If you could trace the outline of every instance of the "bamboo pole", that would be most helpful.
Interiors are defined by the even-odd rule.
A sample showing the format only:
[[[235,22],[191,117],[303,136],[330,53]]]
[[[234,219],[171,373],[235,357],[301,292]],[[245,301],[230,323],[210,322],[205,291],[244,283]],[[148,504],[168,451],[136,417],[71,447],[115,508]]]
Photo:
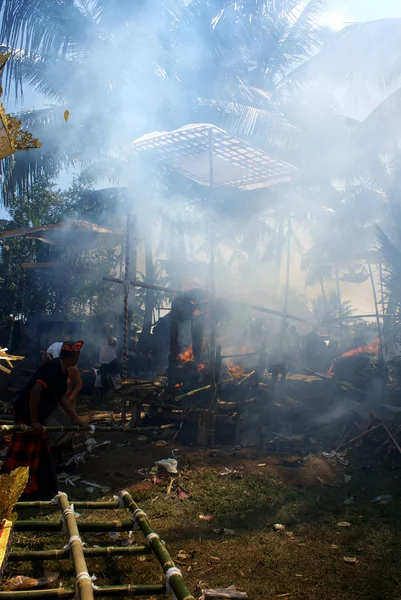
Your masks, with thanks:
[[[108,510],[115,510],[119,508],[119,504],[118,501],[78,501],[74,503],[74,507],[80,510],[88,509],[91,510],[95,509]],[[23,501],[15,503],[15,508],[17,511],[23,509],[51,509],[58,510],[58,507],[56,503],[52,501]]]
[[[203,387],[199,388],[195,390],[192,390],[186,393],[179,395],[175,397],[175,400],[178,401],[185,399],[185,398],[193,396],[203,391],[206,391],[211,389],[211,385],[210,384]]]
[[[128,531],[132,530],[132,520],[126,520],[124,521],[111,521],[107,522],[89,521],[83,521],[80,525],[80,532],[109,532]],[[14,522],[14,531],[32,531],[61,532],[63,528],[63,521],[47,521],[25,520],[18,520]]]
[[[176,567],[172,558],[157,534],[154,533],[148,519],[146,514],[139,508],[129,493],[124,491],[120,496],[126,508],[133,514],[135,521],[143,534],[147,539],[150,547],[156,556],[162,568],[168,579],[169,584],[175,596],[176,600],[196,600],[190,593],[179,571]]]
[[[378,331],[379,343],[379,358],[382,363],[383,361],[383,343],[381,327],[380,322],[380,317],[376,291],[372,268],[370,263],[368,263],[369,273],[371,283],[372,287],[373,296],[375,307],[375,313]]]
[[[68,549],[54,549],[52,550],[30,551],[18,551],[10,552],[8,560],[16,562],[17,561],[52,560],[61,560],[70,558],[70,553]],[[105,556],[125,556],[151,554],[151,549],[147,546],[127,546],[125,547],[111,547],[89,548],[84,548],[83,551],[86,558]],[[76,505],[74,502],[74,509]]]
[[[175,424],[167,424],[161,426],[132,428],[128,427],[119,427],[97,426],[96,425],[95,432],[102,433],[134,433],[146,431],[161,430],[169,429],[175,427]],[[92,432],[91,426],[57,426],[43,427],[44,430],[48,432]],[[0,425],[0,433],[20,432],[29,432],[33,431],[33,427],[26,425]]]
[[[139,585],[113,586],[105,586],[93,591],[94,597],[100,598],[104,597],[129,596],[147,596],[162,595],[166,594],[166,586],[162,584],[141,584]],[[41,590],[4,591],[0,592],[0,599],[9,600],[42,600],[42,598],[48,600],[54,600],[60,598],[67,599],[75,597],[76,591],[72,589],[60,588],[55,589]]]
[[[335,450],[335,452],[337,452],[342,448],[362,438],[377,429],[384,426],[384,424],[389,422],[390,421],[395,417],[391,417],[385,421],[383,421],[379,424],[375,426],[374,426],[353,438],[352,439],[340,444]]]
[[[378,420],[385,430],[389,437],[392,441],[400,454],[401,454],[401,448],[397,441],[393,435],[382,420],[376,415],[373,416]]]
[[[223,360],[228,359],[239,358],[243,358],[253,356],[258,356],[261,354],[261,350],[257,352],[242,353],[227,355],[222,355],[221,358]]]
[[[256,371],[257,370],[254,370],[252,371],[240,380],[237,384],[238,388],[240,386],[247,381],[254,375],[255,375]]]
[[[248,309],[283,318],[286,317],[287,319],[305,323],[308,320],[291,314],[285,314],[279,311],[235,300],[227,299],[223,300],[233,306]],[[147,284],[137,280],[129,280],[132,286],[164,292],[171,295],[176,294],[181,294],[186,293],[182,290],[154,285]],[[109,276],[104,276],[102,280],[121,284],[125,282],[121,279]]]
[[[89,575],[83,550],[83,545],[81,541],[77,524],[74,512],[70,507],[67,495],[59,491],[58,497],[59,505],[63,512],[63,517],[67,530],[68,536],[70,540],[69,545],[76,581],[76,586],[80,600],[93,600],[94,596],[93,591],[93,585]]]

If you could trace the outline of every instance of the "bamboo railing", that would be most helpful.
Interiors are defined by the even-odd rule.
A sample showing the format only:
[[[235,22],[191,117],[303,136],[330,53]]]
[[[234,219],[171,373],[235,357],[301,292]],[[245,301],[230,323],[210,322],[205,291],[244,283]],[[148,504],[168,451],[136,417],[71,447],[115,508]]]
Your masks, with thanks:
[[[128,492],[124,491],[120,495],[120,499],[124,505],[132,514],[135,522],[147,540],[150,547],[156,556],[168,580],[168,582],[177,600],[195,600],[187,588],[180,572],[176,567],[172,558],[157,534],[153,532],[147,516],[139,507]]]
[[[70,506],[67,495],[63,492],[59,492],[58,497],[60,506],[63,512],[63,518],[67,531],[69,539],[68,543],[68,547],[70,551],[73,564],[77,590],[80,600],[93,600],[94,596],[93,591],[93,584],[89,574],[85,559],[83,548],[83,543],[80,537],[74,511]]]
[[[162,430],[170,429],[176,426],[173,424],[165,424],[167,425],[134,428],[118,426],[119,427],[87,425],[89,426],[81,426],[77,425],[67,426],[55,426],[43,427],[43,430],[49,432],[67,432],[110,433],[134,433],[147,431]],[[26,425],[10,425],[0,425],[0,433],[23,432],[29,432],[33,431],[33,427]]]
[[[59,492],[56,498],[51,502],[37,501],[16,503],[15,509],[58,509],[63,511],[63,518],[61,522],[26,520],[18,520],[14,522],[14,531],[41,531],[68,532],[68,545],[62,549],[11,551],[9,555],[9,561],[23,561],[72,559],[77,589],[63,588],[40,590],[19,590],[0,591],[0,600],[43,600],[78,598],[84,600],[95,598],[138,596],[152,597],[157,595],[174,594],[176,600],[195,600],[186,586],[181,573],[174,563],[164,544],[152,529],[146,515],[137,505],[128,492],[123,491],[116,501],[76,502],[72,508],[66,494]],[[166,575],[166,583],[158,584],[124,585],[97,587],[93,585],[86,566],[86,558],[114,556],[134,556],[154,553]],[[84,548],[80,536],[81,532],[106,532],[131,531],[135,526],[139,527],[146,539],[147,545]],[[89,521],[76,521],[74,509],[128,509],[134,517],[130,520],[101,522]]]

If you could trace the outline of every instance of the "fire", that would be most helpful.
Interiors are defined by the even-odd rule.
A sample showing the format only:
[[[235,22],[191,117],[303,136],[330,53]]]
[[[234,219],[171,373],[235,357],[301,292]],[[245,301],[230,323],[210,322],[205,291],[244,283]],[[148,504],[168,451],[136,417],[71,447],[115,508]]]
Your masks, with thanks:
[[[376,354],[376,356],[379,352],[379,338],[376,338],[372,343],[371,345],[364,346],[360,346],[357,348],[349,351],[341,355],[339,358],[344,358],[357,355],[360,354]]]
[[[340,356],[335,360],[337,360],[362,354],[373,354],[377,355],[379,352],[379,338],[376,338],[370,345],[366,345],[360,346],[345,353]],[[335,375],[334,368],[334,362],[328,371],[331,376]]]
[[[182,363],[194,362],[194,357],[193,353],[192,346],[188,346],[183,352],[178,355],[178,360]],[[203,371],[206,367],[206,365],[202,362],[200,362],[197,367],[198,371]]]
[[[192,362],[194,361],[194,357],[193,353],[192,346],[188,346],[183,352],[178,355],[178,360],[179,360],[184,363],[187,362]]]
[[[244,369],[237,365],[232,365],[228,367],[228,371],[232,377],[237,378],[243,376],[245,372],[244,373]]]

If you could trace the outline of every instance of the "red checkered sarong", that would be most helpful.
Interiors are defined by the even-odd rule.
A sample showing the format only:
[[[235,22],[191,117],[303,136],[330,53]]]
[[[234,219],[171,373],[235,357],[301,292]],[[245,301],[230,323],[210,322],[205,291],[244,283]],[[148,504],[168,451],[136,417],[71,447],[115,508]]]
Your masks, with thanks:
[[[13,432],[6,457],[3,465],[2,472],[9,473],[19,467],[29,467],[29,479],[24,494],[30,494],[38,491],[39,485],[39,464],[41,455],[43,452],[49,456],[49,461],[51,461],[51,455],[47,432],[40,432],[31,431],[27,432]]]

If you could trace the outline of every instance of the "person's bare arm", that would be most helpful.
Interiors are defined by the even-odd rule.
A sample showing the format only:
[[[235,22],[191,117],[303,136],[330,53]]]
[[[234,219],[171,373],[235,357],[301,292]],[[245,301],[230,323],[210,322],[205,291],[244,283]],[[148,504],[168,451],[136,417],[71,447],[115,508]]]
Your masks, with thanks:
[[[60,401],[60,404],[63,409],[72,420],[74,424],[78,425],[82,424],[77,414],[71,404],[70,400],[65,396],[63,396]]]
[[[44,389],[43,384],[36,382],[31,391],[29,401],[29,406],[31,418],[32,427],[36,430],[41,430],[42,426],[39,422],[38,418],[38,414],[41,396]]]
[[[74,366],[69,368],[68,372],[69,378],[71,382],[71,389],[68,390],[68,398],[73,401],[77,398],[82,388],[82,381],[78,367]]]

